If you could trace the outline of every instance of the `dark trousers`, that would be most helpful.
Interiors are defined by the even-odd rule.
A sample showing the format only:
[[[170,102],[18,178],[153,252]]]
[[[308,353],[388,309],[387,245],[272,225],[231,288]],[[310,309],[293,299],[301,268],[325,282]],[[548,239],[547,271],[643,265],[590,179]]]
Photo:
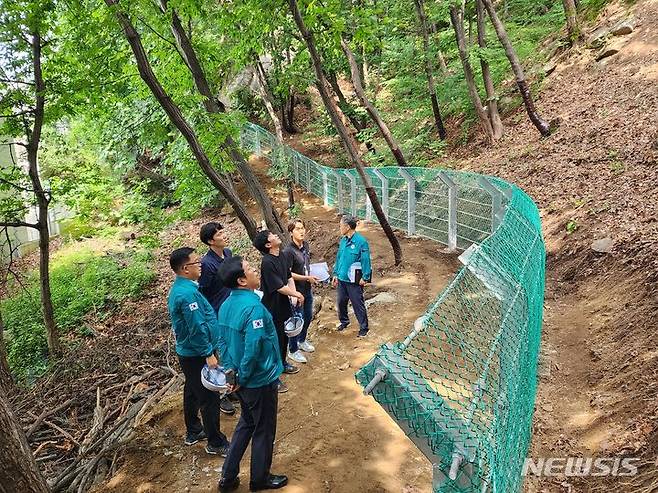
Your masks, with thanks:
[[[219,429],[220,412],[219,408],[220,402],[220,395],[207,389],[201,384],[201,371],[206,361],[206,357],[187,357],[179,356],[179,362],[185,378],[183,397],[184,418],[188,434],[196,434],[204,430],[208,438],[209,446],[219,447],[228,444],[227,438]],[[198,417],[200,410],[203,426]]]
[[[240,388],[237,393],[241,406],[241,415],[233,435],[228,454],[223,466],[222,477],[232,479],[238,476],[240,462],[251,439],[251,460],[250,483],[258,485],[264,483],[269,477],[272,462],[274,442],[276,433],[278,401],[278,383],[276,381],[265,386],[256,388]]]
[[[288,343],[289,339],[284,330],[285,321],[280,321],[274,318],[274,322],[278,341],[282,362],[285,368],[287,361],[286,362]]]
[[[307,336],[308,329],[312,320],[313,302],[313,297],[312,292],[307,293],[309,294],[304,294],[303,316],[304,322],[303,328],[299,335],[289,338],[289,348],[291,353],[297,352],[298,348],[298,344],[305,341]]]
[[[363,287],[356,283],[346,282],[339,280],[337,290],[337,306],[339,321],[343,326],[347,326],[349,322],[347,307],[349,301],[351,302],[357,319],[359,323],[361,331],[368,331],[368,319],[365,304]]]

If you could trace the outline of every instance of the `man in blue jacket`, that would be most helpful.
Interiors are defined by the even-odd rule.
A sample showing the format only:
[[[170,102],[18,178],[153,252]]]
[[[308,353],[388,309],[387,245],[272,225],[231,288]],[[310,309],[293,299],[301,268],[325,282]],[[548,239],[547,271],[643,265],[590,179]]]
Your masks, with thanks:
[[[362,235],[356,232],[357,220],[353,216],[343,215],[340,220],[339,229],[342,236],[340,242],[333,273],[332,285],[337,288],[337,307],[340,324],[336,330],[342,331],[350,324],[347,309],[348,301],[351,302],[360,327],[357,337],[365,337],[368,333],[368,319],[364,299],[364,286],[371,281],[372,273],[370,254],[368,242]]]
[[[227,246],[227,239],[222,225],[218,222],[210,222],[203,225],[200,229],[200,238],[203,243],[209,247],[208,251],[201,259],[201,275],[199,279],[199,290],[206,298],[217,315],[221,305],[230,294],[230,289],[224,286],[218,274],[218,270],[226,258],[232,257],[232,252]],[[223,397],[220,402],[220,411],[228,415],[233,415],[235,412],[235,408],[229,397]]]
[[[236,256],[225,261],[219,271],[225,286],[231,288],[231,293],[220,309],[219,316],[220,335],[219,348],[225,371],[232,370],[237,377],[229,389],[236,392],[241,404],[241,416],[235,430],[230,448],[222,470],[222,476],[218,485],[220,493],[236,490],[239,484],[239,464],[251,439],[251,450],[250,491],[282,488],[288,483],[288,477],[270,474],[277,420],[278,402],[278,379],[284,369],[276,329],[271,315],[253,290],[260,287],[258,272],[240,257]]]
[[[205,451],[210,454],[226,456],[229,444],[227,438],[219,429],[219,394],[206,389],[201,383],[201,370],[206,363],[210,367],[217,367],[218,361],[215,353],[219,348],[219,327],[215,312],[204,296],[199,292],[197,282],[201,273],[200,259],[193,249],[185,247],[173,251],[170,256],[170,266],[177,276],[168,295],[168,307],[176,342],[175,347],[185,379],[183,398],[184,415],[187,432],[185,440],[185,445],[192,445],[203,439],[209,439]],[[200,409],[203,425],[198,416]]]

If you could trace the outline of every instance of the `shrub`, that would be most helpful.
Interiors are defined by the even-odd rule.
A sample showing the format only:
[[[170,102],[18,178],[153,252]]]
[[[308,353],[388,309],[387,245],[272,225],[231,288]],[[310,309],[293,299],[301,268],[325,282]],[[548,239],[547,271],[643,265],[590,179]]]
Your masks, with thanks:
[[[61,335],[69,335],[83,327],[83,320],[91,314],[97,315],[126,299],[138,297],[156,277],[150,254],[141,251],[130,253],[116,253],[101,255],[88,249],[64,252],[53,259],[51,270],[51,289],[56,321]],[[47,370],[45,328],[43,322],[37,273],[33,273],[29,278],[26,289],[18,291],[0,304],[8,336],[8,358],[14,374],[20,378],[29,380]]]

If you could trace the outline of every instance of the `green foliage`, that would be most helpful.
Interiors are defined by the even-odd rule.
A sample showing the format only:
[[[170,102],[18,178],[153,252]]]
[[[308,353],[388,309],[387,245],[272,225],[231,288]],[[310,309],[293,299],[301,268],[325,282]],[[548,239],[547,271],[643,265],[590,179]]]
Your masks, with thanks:
[[[64,251],[53,258],[51,269],[51,287],[55,316],[61,334],[68,334],[70,339],[83,326],[85,319],[119,304],[124,300],[137,298],[156,277],[150,254],[143,251],[101,254],[85,248]],[[42,320],[37,273],[30,276],[25,290],[18,290],[0,304],[8,336],[8,357],[13,373],[21,378],[30,378],[43,372],[47,368],[45,328]]]

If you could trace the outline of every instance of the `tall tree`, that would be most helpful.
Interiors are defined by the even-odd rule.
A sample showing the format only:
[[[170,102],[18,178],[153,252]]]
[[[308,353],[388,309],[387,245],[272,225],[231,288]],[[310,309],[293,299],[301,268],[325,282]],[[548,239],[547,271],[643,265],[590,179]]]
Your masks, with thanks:
[[[183,26],[177,11],[173,9],[168,13],[168,0],[159,0],[159,5],[163,14],[171,15],[171,30],[180,53],[193,78],[197,90],[204,98],[204,105],[208,113],[221,113],[225,112],[224,106],[214,95],[198,56]],[[259,206],[269,230],[278,234],[283,240],[288,236],[287,229],[282,223],[275,210],[269,197],[261,185],[258,179],[231,137],[227,136],[221,146],[236,166],[248,190]]]
[[[577,10],[575,0],[562,0],[562,2],[565,14],[568,34],[569,36],[569,40],[573,43],[581,39],[582,33],[578,21]]]
[[[470,63],[468,49],[464,29],[464,12],[462,8],[458,8],[454,3],[451,3],[449,8],[451,21],[453,25],[460,58],[462,63],[469,95],[474,106],[481,125],[489,141],[493,143],[494,137],[493,129],[486,110],[482,104],[477,88],[473,71]]]
[[[16,492],[27,493],[48,493],[49,489],[38,468],[24,433],[17,420],[11,408],[4,390],[0,388],[0,493],[12,493]]]
[[[2,219],[1,227],[26,227],[36,229],[39,235],[39,276],[41,301],[49,353],[53,356],[60,354],[61,349],[51,296],[49,265],[50,256],[49,207],[51,200],[50,191],[43,186],[39,172],[38,155],[44,121],[47,89],[42,70],[42,50],[46,43],[43,39],[43,32],[46,28],[49,5],[36,1],[14,6],[5,10],[0,19],[4,32],[10,38],[2,40],[3,47],[7,54],[13,58],[12,74],[3,73],[3,79],[12,81],[3,85],[0,97],[0,106],[7,111],[0,133],[21,139],[17,144],[24,147],[28,166],[29,186],[3,179],[3,183],[16,191],[28,194],[32,197],[36,208],[36,222],[27,222],[20,217],[21,206]],[[14,166],[19,175],[22,171],[15,161]]]
[[[447,135],[442,119],[437,97],[433,71],[433,64],[430,52],[429,39],[429,34],[423,0],[413,0],[415,9],[419,24],[420,32],[423,42],[423,56],[424,66],[428,83],[428,86],[435,123],[439,136],[444,141]]]
[[[370,179],[365,170],[365,166],[360,156],[355,142],[351,134],[344,124],[339,114],[340,110],[334,100],[330,95],[327,81],[323,71],[321,59],[316,47],[313,34],[306,26],[296,0],[289,0],[289,4],[293,17],[310,53],[318,88],[325,107],[349,157],[361,179],[379,222],[390,243],[393,250],[395,264],[398,265],[402,259],[402,252],[399,242],[392,229],[384,213]]]
[[[179,108],[164,89],[152,69],[147,55],[142,44],[140,36],[127,15],[119,6],[118,0],[105,0],[106,5],[111,8],[128,41],[134,56],[140,76],[167,115],[171,122],[179,131],[186,141],[199,166],[210,181],[222,194],[233,208],[236,215],[245,227],[249,236],[253,238],[257,232],[257,228],[253,219],[231,185],[213,166],[207,154],[196,133],[186,119]]]
[[[341,39],[341,46],[349,64],[353,83],[357,96],[384,138],[399,166],[407,166],[407,163],[399,146],[386,124],[375,107],[369,100],[365,92],[356,60],[347,42]]]
[[[486,56],[480,55],[480,61],[483,80],[487,97],[487,110],[493,132],[494,139],[497,140],[501,138],[504,132],[504,127],[499,113],[497,99],[489,65]],[[478,35],[478,43],[481,50],[487,50],[486,33],[486,14],[481,0],[476,0],[477,31]]]
[[[278,146],[282,149],[284,144],[283,126],[274,107],[274,99],[267,80],[267,76],[264,68],[258,57],[256,57],[254,70],[257,84],[257,91],[262,101],[265,106],[274,126]],[[289,176],[285,176],[285,181],[286,185],[289,209],[293,208],[295,204],[294,194],[292,181]]]
[[[482,0],[488,14],[491,20],[499,40],[503,46],[513,72],[515,74],[516,82],[523,100],[525,107],[530,119],[542,136],[546,137],[550,135],[550,128],[547,122],[541,117],[536,109],[529,86],[527,82],[519,59],[502,22],[499,18],[494,7],[492,0]]]

